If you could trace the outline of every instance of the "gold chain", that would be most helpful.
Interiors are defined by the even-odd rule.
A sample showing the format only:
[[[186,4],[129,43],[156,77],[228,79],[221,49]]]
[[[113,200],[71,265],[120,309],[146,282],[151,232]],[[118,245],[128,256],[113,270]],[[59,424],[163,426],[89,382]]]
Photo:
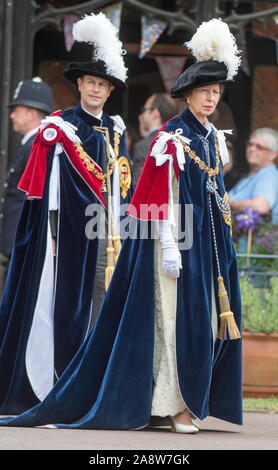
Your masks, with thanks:
[[[103,174],[97,167],[95,163],[91,160],[87,153],[84,150],[80,142],[75,142],[74,145],[81,159],[89,172],[90,172],[100,180],[104,181],[111,176],[114,170],[119,153],[119,149],[120,137],[118,133],[114,131],[114,149],[115,159],[109,158],[108,163],[108,168],[107,173]],[[106,139],[107,145],[107,156],[109,153],[109,141],[110,140]],[[99,131],[105,133],[106,128],[95,128]]]
[[[196,162],[201,170],[205,171],[211,177],[218,175],[219,171],[220,158],[218,141],[216,132],[214,132],[215,141],[216,157],[216,165],[214,169],[208,167],[202,159],[196,155],[194,151],[181,139],[177,136],[176,137],[180,142],[182,145],[184,149],[188,154],[190,158]]]

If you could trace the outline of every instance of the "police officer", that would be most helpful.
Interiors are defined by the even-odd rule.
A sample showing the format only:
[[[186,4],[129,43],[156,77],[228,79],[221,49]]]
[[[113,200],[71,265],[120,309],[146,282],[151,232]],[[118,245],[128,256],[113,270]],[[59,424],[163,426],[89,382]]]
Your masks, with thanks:
[[[13,159],[7,175],[2,194],[0,209],[0,296],[2,293],[8,269],[18,217],[21,209],[25,194],[17,188],[18,183],[25,168],[30,154],[33,142],[41,120],[46,115],[52,112],[53,97],[51,88],[37,76],[35,78],[19,82],[14,94],[13,98],[9,106],[11,109],[10,117],[13,124],[13,130],[22,136],[21,145]]]

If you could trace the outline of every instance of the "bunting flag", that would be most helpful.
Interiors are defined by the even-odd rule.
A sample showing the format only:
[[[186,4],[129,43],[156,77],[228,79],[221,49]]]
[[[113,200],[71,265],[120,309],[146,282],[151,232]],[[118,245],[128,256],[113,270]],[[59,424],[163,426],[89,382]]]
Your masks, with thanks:
[[[79,20],[78,16],[72,15],[66,15],[63,20],[64,35],[65,45],[67,52],[70,52],[72,48],[74,41],[72,34],[72,27],[75,22]]]
[[[111,6],[106,7],[101,10],[116,28],[118,32],[118,36],[119,34],[121,24],[122,4],[123,3],[118,3]]]
[[[64,17],[63,20],[64,37],[66,50],[70,52],[74,43],[72,32],[72,27],[74,23],[80,19],[79,17],[75,15],[69,14]],[[121,23],[122,3],[118,3],[111,6],[104,8],[102,11],[116,28],[119,34],[120,27]]]
[[[139,56],[140,59],[143,58],[156,42],[161,35],[164,31],[168,25],[164,21],[152,18],[149,18],[143,15],[141,18],[141,42]]]
[[[158,65],[163,81],[166,90],[169,94],[171,89],[175,83],[177,79],[182,72],[184,68],[187,58],[186,56],[155,56],[155,59]]]

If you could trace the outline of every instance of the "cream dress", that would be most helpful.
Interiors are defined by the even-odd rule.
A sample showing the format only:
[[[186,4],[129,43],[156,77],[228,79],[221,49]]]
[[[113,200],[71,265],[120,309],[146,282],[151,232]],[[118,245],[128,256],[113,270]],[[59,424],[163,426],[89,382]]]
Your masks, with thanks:
[[[176,358],[176,318],[177,280],[165,274],[162,267],[162,252],[161,243],[158,238],[155,242],[155,328],[153,373],[154,385],[152,401],[152,409],[151,414],[154,416],[174,416],[178,413],[184,411],[187,407],[182,398],[178,382]],[[172,186],[175,220],[178,221],[178,183],[174,175]],[[212,325],[214,340],[217,334],[217,317],[215,301],[214,289],[212,289]],[[177,224],[173,228],[173,234],[176,241],[177,239]]]

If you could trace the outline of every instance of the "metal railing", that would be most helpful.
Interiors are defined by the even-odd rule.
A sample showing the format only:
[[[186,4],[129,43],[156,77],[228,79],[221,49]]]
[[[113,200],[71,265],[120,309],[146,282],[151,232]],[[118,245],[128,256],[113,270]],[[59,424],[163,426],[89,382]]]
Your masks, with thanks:
[[[269,267],[257,266],[252,265],[252,260],[258,259],[259,260],[278,260],[278,255],[272,254],[274,255],[268,254],[255,254],[241,253],[237,253],[238,262],[240,258],[246,258],[246,264],[239,263],[239,272],[240,276],[244,275],[255,287],[268,287],[270,277],[278,277],[278,271],[274,270]],[[247,263],[248,259],[250,262],[250,264]]]

